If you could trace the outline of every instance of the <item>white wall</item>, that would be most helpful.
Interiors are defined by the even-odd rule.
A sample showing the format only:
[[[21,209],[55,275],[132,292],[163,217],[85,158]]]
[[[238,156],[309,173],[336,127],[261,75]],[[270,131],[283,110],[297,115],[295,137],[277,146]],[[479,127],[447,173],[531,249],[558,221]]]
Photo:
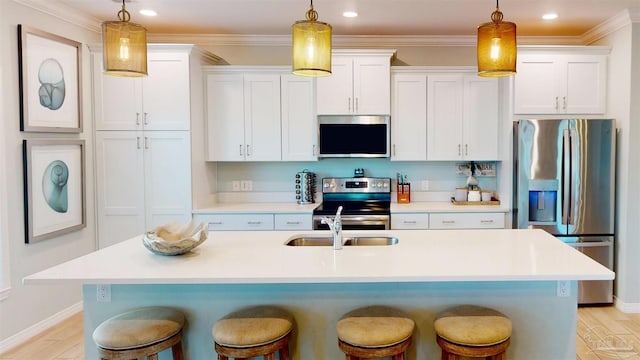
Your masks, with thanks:
[[[637,256],[640,252],[640,228],[637,221],[640,217],[638,184],[640,183],[640,157],[640,145],[637,140],[640,136],[640,88],[638,84],[640,80],[640,25],[631,23],[600,39],[595,45],[608,45],[612,49],[609,57],[607,109],[611,117],[615,118],[620,131],[617,147],[617,162],[616,255],[615,260],[617,277],[615,281],[616,305],[624,311],[640,312],[640,264],[637,260]]]
[[[58,313],[81,302],[81,286],[24,286],[20,280],[27,275],[95,250],[94,192],[92,167],[93,161],[90,67],[87,44],[101,41],[99,33],[72,24],[12,1],[1,0],[0,5],[0,43],[2,47],[0,54],[3,105],[0,126],[0,151],[2,167],[0,185],[2,204],[0,211],[2,252],[8,251],[11,288],[6,299],[0,301],[0,352],[21,339],[26,329],[38,327],[44,319],[59,317]],[[81,134],[24,133],[19,130],[18,56],[17,45],[17,24],[22,24],[59,35],[82,43],[82,83],[81,87],[84,130]],[[84,139],[86,143],[86,228],[66,235],[32,244],[24,244],[22,139]]]

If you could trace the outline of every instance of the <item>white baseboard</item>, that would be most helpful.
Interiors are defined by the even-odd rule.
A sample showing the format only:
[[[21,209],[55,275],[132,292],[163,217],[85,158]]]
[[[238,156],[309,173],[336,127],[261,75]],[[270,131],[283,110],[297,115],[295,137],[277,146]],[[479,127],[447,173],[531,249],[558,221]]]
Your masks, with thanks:
[[[616,298],[615,301],[615,307],[624,313],[640,313],[640,303],[626,303]]]
[[[0,353],[3,353],[21,344],[42,332],[74,315],[83,310],[83,302],[79,302],[19,332],[0,342]]]

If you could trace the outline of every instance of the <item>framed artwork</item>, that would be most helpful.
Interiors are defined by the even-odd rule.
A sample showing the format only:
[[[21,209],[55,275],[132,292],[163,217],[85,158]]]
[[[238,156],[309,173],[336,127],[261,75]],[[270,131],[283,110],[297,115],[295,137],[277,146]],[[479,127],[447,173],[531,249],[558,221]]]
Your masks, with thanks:
[[[81,98],[81,43],[19,24],[18,29],[19,81],[20,107],[20,131],[37,132],[82,133]]]
[[[85,215],[85,175],[84,164],[85,140],[23,140],[24,193],[25,243],[31,243],[36,242],[78,230],[86,226]]]

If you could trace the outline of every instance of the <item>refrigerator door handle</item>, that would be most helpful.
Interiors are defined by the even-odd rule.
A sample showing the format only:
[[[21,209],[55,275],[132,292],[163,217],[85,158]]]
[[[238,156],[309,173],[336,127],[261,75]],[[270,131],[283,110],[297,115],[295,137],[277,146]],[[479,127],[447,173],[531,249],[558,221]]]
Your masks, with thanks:
[[[570,219],[569,211],[570,207],[570,192],[569,190],[571,173],[570,172],[571,146],[569,129],[565,129],[563,132],[563,161],[562,168],[563,174],[562,203],[562,224],[568,224]]]

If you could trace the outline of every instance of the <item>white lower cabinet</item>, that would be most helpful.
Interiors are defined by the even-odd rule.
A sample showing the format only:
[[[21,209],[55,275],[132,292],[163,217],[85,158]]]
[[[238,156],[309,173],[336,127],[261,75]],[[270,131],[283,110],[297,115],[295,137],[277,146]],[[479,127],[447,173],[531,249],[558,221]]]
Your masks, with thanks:
[[[499,212],[494,213],[429,213],[429,229],[501,229],[505,227],[505,213]]]
[[[96,154],[96,181],[98,225],[98,246],[102,248],[143,233],[160,225],[173,221],[185,224],[191,219],[191,177],[190,154],[190,131],[97,131],[95,144]]]
[[[429,229],[429,213],[403,213],[395,214],[391,213],[391,230],[418,229]]]
[[[208,223],[209,229],[210,231],[221,230],[227,231],[238,230],[274,230],[274,214],[251,214],[243,213],[241,214],[194,214],[193,218],[196,223],[199,223],[203,221]]]
[[[274,218],[275,220],[275,230],[312,230],[312,216],[309,214],[275,214]]]

